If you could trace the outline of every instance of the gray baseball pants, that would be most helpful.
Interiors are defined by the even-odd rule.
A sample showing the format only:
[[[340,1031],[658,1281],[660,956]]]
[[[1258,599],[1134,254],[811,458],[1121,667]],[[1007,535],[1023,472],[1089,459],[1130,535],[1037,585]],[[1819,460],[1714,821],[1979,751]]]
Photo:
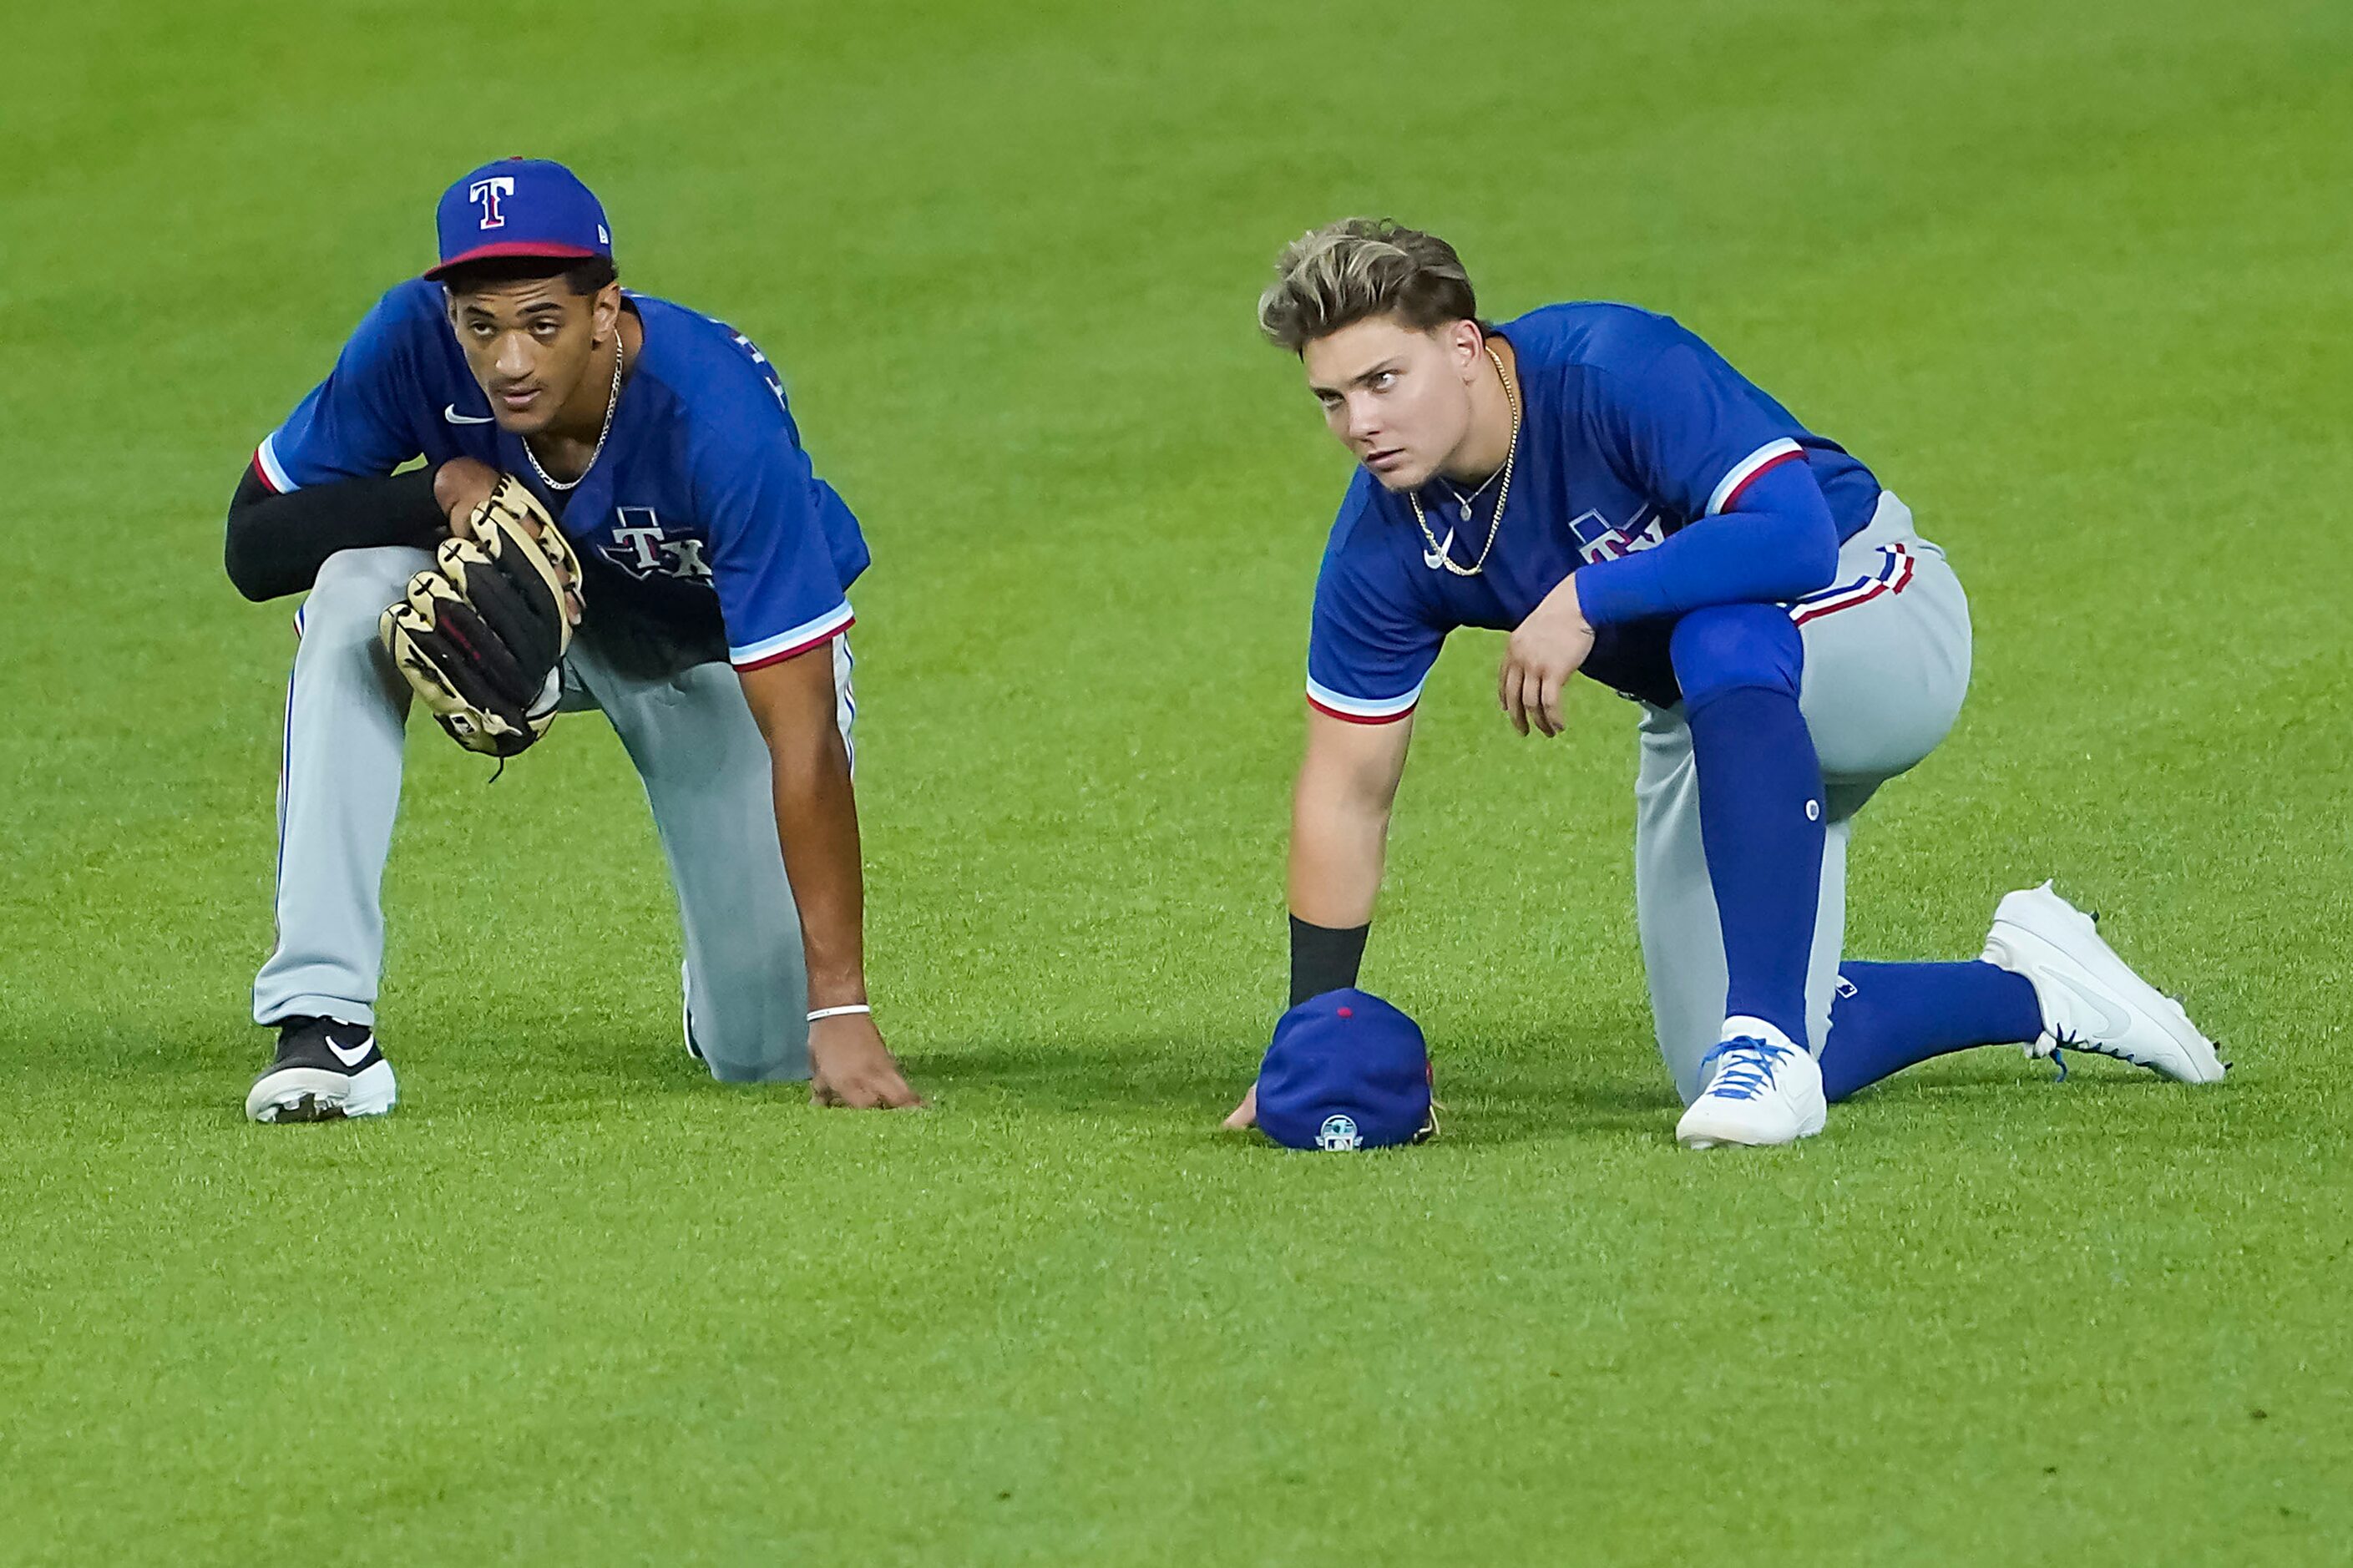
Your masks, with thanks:
[[[603,710],[641,776],[677,899],[683,938],[686,1026],[715,1079],[736,1083],[808,1078],[806,975],[799,921],[785,873],[774,809],[770,754],[728,664],[671,660],[666,673],[649,673],[641,635],[625,650],[618,618],[592,613],[565,659],[565,708]],[[378,616],[432,558],[422,549],[390,547],[341,552],[328,559],[296,620],[299,644],[289,689],[279,801],[276,947],[254,984],[254,1017],[259,1024],[307,1014],[374,1024],[385,942],[380,888],[399,798],[410,691],[377,640]],[[854,712],[847,638],[834,639],[838,721],[847,742]]]
[[[1881,784],[1915,765],[1941,742],[1957,718],[1970,673],[1971,637],[1966,595],[1940,548],[1917,537],[1909,508],[1884,491],[1871,523],[1842,545],[1832,585],[1790,606],[1804,647],[1799,705],[1822,765],[1827,832],[1808,982],[1808,1044],[1818,1057],[1827,1037],[1843,940],[1846,856],[1854,816]],[[1642,706],[1635,849],[1638,921],[1660,1051],[1686,1104],[1704,1089],[1701,1061],[1720,1041],[1728,982],[1720,924],[1702,844],[1698,786],[1691,733],[1682,708]]]

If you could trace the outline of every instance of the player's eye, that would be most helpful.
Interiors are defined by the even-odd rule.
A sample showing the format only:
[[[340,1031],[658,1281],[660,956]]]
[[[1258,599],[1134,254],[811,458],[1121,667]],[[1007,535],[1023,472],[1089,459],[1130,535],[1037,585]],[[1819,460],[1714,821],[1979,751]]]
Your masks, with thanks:
[[[1391,389],[1397,378],[1397,372],[1388,370],[1384,370],[1375,374],[1371,383],[1372,391],[1384,392]]]

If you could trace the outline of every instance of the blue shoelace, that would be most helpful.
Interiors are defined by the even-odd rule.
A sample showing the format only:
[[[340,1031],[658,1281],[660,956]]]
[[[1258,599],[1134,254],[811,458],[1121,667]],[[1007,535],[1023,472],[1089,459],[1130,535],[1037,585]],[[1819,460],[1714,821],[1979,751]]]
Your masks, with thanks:
[[[1707,1095],[1744,1100],[1753,1099],[1772,1085],[1774,1072],[1779,1061],[1791,1054],[1789,1049],[1756,1037],[1742,1037],[1725,1041],[1703,1058],[1702,1069],[1719,1058],[1730,1058],[1709,1084]]]

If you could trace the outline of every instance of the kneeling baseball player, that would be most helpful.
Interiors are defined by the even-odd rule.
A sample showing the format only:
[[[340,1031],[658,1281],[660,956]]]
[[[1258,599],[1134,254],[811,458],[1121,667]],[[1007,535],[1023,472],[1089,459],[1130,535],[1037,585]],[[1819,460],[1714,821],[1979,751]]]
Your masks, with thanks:
[[[1877,788],[1923,760],[1954,724],[1967,688],[1972,641],[1965,595],[1942,551],[1915,533],[1910,510],[1859,459],[1814,433],[1672,319],[1620,304],[1567,302],[1490,326],[1455,250],[1436,237],[1386,223],[1350,219],[1303,237],[1285,250],[1259,309],[1264,335],[1298,356],[1332,432],[1358,460],[1316,583],[1308,658],[1309,734],[1294,797],[1289,873],[1293,1004],[1356,983],[1383,864],[1388,823],[1423,683],[1450,629],[1464,626],[1509,630],[1497,697],[1519,732],[1559,732],[1564,683],[1580,670],[1641,704],[1635,857],[1637,912],[1659,1047],[1686,1109],[1676,1131],[1687,1146],[1782,1144],[1821,1131],[1828,1103],[1931,1056],[1989,1043],[2098,1051],[2190,1085],[2220,1080],[2225,1066],[2179,1006],[2140,979],[2048,884],[2001,899],[1979,962],[1841,964],[1845,855],[1854,816]],[[1228,1125],[1253,1119],[1255,1089]]]
[[[228,513],[227,563],[233,583],[255,601],[307,590],[287,707],[276,900],[278,943],[255,983],[254,1019],[280,1031],[276,1058],[248,1094],[247,1114],[265,1123],[384,1114],[397,1098],[392,1068],[373,1030],[384,940],[379,889],[397,806],[406,717],[415,694],[462,744],[503,759],[535,741],[559,709],[601,709],[641,775],[681,909],[685,1043],[724,1082],[807,1080],[818,1103],[871,1108],[918,1104],[873,1023],[863,976],[863,874],[853,790],[849,588],[870,560],[856,518],[804,454],[777,372],[749,340],[709,317],[618,288],[606,214],[587,187],[558,163],[514,158],[468,174],[438,203],[439,264],[385,294],[345,345],[332,373],[259,447]]]

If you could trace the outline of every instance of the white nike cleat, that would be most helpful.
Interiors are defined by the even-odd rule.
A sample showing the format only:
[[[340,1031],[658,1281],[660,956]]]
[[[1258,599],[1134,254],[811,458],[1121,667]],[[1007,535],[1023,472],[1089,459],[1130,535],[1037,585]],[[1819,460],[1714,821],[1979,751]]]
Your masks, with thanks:
[[[280,1021],[280,1037],[275,1059],[249,1089],[245,1109],[250,1120],[266,1123],[318,1121],[386,1114],[396,1102],[396,1088],[392,1069],[379,1050],[371,1027],[322,1017],[296,1017]]]
[[[2098,933],[2093,919],[2065,901],[2048,881],[2037,888],[2010,892],[2000,901],[1981,960],[2023,976],[2033,985],[2044,1024],[2042,1036],[2024,1047],[2031,1058],[2047,1057],[2061,1047],[2094,1052],[2146,1068],[2186,1084],[2221,1081],[2227,1067],[2178,1002],[2161,994],[2133,972]]]
[[[1790,1043],[1745,1036],[1722,1042],[1702,1063],[1715,1068],[1706,1089],[1685,1110],[1675,1133],[1685,1148],[1704,1149],[1722,1144],[1761,1146],[1786,1144],[1821,1132],[1826,1121],[1826,1104],[1820,1066],[1809,1053]]]

